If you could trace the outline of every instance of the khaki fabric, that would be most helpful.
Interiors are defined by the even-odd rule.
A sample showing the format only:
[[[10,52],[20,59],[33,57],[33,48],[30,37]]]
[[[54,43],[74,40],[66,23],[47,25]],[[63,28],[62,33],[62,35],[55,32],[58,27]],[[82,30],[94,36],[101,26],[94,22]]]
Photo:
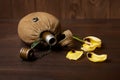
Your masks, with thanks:
[[[35,41],[39,40],[40,38],[40,34],[44,31],[49,31],[56,35],[60,33],[61,33],[61,28],[59,22],[59,20],[57,18],[50,14],[43,12],[33,12],[35,13],[31,13],[27,15],[21,19],[18,25],[18,34],[21,40],[25,42],[25,43],[29,43],[30,44],[34,42]],[[38,21],[34,22],[33,19],[34,18],[38,18]]]

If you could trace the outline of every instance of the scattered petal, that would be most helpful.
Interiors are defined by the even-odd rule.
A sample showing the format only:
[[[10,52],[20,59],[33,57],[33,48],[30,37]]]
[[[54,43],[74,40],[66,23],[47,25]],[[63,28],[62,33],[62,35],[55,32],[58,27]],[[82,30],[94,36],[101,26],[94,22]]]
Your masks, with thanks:
[[[101,43],[102,43],[100,39],[94,36],[89,36],[87,37],[86,37],[83,39],[85,43],[82,45],[81,49],[84,51],[91,52],[89,51],[94,51],[97,47],[100,48],[101,47]]]
[[[81,48],[83,51],[89,51],[87,52],[94,51],[96,48],[97,47],[93,45],[83,44]]]
[[[70,60],[76,60],[80,58],[82,56],[83,52],[83,51],[72,50],[67,53],[66,58],[68,58]]]
[[[106,60],[107,58],[107,54],[98,55],[92,52],[88,52],[90,53],[87,53],[87,57],[90,61],[95,62],[102,62]]]

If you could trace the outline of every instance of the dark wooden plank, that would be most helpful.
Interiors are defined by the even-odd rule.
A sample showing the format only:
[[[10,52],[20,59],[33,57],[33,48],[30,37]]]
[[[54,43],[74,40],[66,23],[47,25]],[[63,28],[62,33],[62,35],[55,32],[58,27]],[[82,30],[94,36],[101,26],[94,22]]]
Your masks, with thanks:
[[[87,20],[76,20],[72,19],[74,20],[68,20],[60,21],[63,23],[61,23],[63,30],[68,29],[70,29],[73,33],[78,35],[82,38],[89,35],[93,35],[98,37],[101,38],[104,45],[104,48],[100,49],[99,52],[100,54],[104,53],[108,54],[108,61],[101,63],[93,63],[87,60],[86,56],[85,56],[77,61],[71,61],[65,58],[67,51],[68,50],[55,51],[51,51],[48,55],[38,59],[36,61],[30,62],[22,61],[19,56],[19,51],[21,47],[25,47],[21,42],[17,34],[17,23],[11,22],[13,23],[6,23],[0,22],[0,52],[0,80],[12,79],[13,80],[19,79],[24,80],[37,80],[35,79],[44,80],[113,80],[115,79],[116,80],[120,78],[120,73],[119,75],[120,69],[120,57],[119,59],[120,53],[120,45],[119,47],[120,41],[120,36],[119,38],[120,30],[120,20],[94,20],[89,19]],[[80,47],[78,44],[80,43],[76,42],[75,45],[78,45],[78,50]]]
[[[54,15],[60,19],[60,13],[61,15],[60,8],[60,1],[62,0],[36,0],[36,7],[37,11],[41,11],[50,13]]]
[[[1,20],[8,19],[12,18],[12,7],[11,0],[1,0],[0,3],[0,20],[3,19]]]
[[[110,0],[110,12],[111,14],[110,15],[111,19],[116,19],[114,18],[119,19],[120,17],[120,6],[119,2],[120,4],[120,0]]]
[[[61,0],[61,15],[62,19],[83,19],[84,17],[84,10],[82,2],[82,0]]]
[[[67,20],[70,19],[119,19],[120,17],[120,7],[119,5],[120,1],[118,0],[51,0],[53,1],[47,0],[16,0],[10,0],[4,1],[6,0],[0,0],[0,20],[4,21],[10,19],[8,20],[13,20],[22,18],[25,15],[31,12],[38,11],[42,11],[50,13],[54,15],[60,19],[62,20],[67,19]]]
[[[105,19],[109,18],[109,0],[61,0],[63,1],[62,4],[63,2],[62,7],[63,5],[62,10],[62,15],[63,19],[89,19],[87,18],[93,19],[97,19],[101,18],[99,19],[103,18],[101,19],[107,18]]]
[[[35,0],[19,0],[15,1],[17,0],[12,0],[12,7],[13,15],[13,19],[19,19],[26,15],[27,14],[31,12],[34,12],[35,10]]]
[[[108,19],[109,17],[109,7],[110,3],[109,0],[83,0],[83,6],[84,4],[83,8],[84,7],[85,18],[99,19],[102,19],[100,18],[105,19],[103,18]]]

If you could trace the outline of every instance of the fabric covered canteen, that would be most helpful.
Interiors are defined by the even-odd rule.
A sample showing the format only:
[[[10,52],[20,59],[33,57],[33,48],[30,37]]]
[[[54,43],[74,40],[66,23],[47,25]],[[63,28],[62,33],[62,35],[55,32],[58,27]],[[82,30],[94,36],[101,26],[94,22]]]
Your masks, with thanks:
[[[63,33],[61,32],[61,28],[59,20],[54,16],[48,13],[44,12],[35,12],[31,13],[23,17],[20,21],[18,25],[18,34],[19,36],[22,41],[28,44],[31,44],[35,42],[35,41],[39,41],[44,40],[46,43],[51,44],[53,45],[58,43],[62,45],[63,46],[71,45],[72,41],[72,32],[69,30],[64,31]],[[61,37],[62,34],[62,38]],[[47,35],[49,36],[46,36]]]

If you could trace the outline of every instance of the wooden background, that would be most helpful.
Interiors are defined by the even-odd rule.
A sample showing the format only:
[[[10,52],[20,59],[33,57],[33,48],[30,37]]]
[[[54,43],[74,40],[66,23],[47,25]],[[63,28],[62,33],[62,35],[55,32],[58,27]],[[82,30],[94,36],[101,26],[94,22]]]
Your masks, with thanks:
[[[60,19],[62,20],[75,19],[119,19],[120,17],[120,0],[0,0],[0,20],[17,20],[24,16],[25,15],[31,12],[38,11],[43,11],[48,12],[54,15]]]
[[[0,0],[0,80],[9,80],[7,79],[16,80],[119,80],[120,78],[120,36],[119,38],[120,30],[120,0]],[[62,29],[67,30],[65,29],[70,29],[73,33],[83,38],[89,35],[93,35],[98,37],[102,40],[103,44],[103,46],[99,51],[98,49],[98,54],[108,54],[108,60],[102,63],[93,63],[88,60],[85,55],[80,59],[76,61],[71,61],[67,59],[65,57],[68,51],[69,50],[53,51],[52,51],[47,55],[32,62],[27,61],[23,61],[19,56],[19,52],[22,47],[26,47],[21,42],[19,37],[18,36],[17,32],[17,28],[19,20],[20,19],[27,14],[36,11],[44,11],[52,14],[59,18],[61,22]],[[77,42],[75,44],[77,47],[79,51],[80,48],[79,43]]]

